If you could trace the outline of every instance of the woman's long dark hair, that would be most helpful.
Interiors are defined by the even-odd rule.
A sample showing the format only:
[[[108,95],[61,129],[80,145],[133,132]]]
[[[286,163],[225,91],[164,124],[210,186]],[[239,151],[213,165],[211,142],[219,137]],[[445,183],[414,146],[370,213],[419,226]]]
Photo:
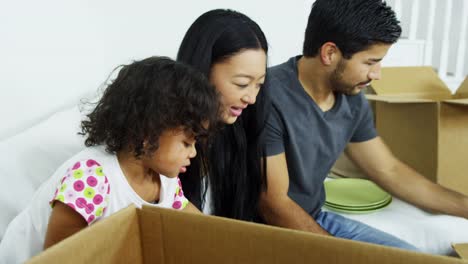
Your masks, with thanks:
[[[202,186],[203,177],[207,176],[211,192],[212,209],[214,215],[244,220],[254,220],[257,215],[259,197],[263,187],[266,183],[264,174],[265,164],[262,133],[268,105],[261,88],[255,104],[246,108],[234,124],[227,125],[208,142],[198,144],[197,148],[198,154],[185,174],[180,176],[185,194],[190,201],[199,208],[203,208],[205,201],[205,192],[207,185]],[[213,64],[221,62],[245,50],[252,49],[262,49],[267,55],[268,45],[264,34],[256,23],[246,16],[236,11],[218,9],[204,13],[191,25],[184,38],[178,51],[177,60],[193,66],[209,76]]]

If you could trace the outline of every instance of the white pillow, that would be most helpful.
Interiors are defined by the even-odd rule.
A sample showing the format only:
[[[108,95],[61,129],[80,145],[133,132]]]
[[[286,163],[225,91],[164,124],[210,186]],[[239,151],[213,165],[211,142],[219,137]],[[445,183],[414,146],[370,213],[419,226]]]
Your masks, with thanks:
[[[0,207],[3,211],[0,215],[0,241],[9,222],[27,205],[38,186],[54,173],[55,170],[65,161],[84,147],[84,138],[76,133],[80,131],[80,121],[84,118],[84,114],[80,113],[79,108],[76,106],[54,114],[46,120],[18,134],[0,142],[0,176],[2,184],[0,184]]]

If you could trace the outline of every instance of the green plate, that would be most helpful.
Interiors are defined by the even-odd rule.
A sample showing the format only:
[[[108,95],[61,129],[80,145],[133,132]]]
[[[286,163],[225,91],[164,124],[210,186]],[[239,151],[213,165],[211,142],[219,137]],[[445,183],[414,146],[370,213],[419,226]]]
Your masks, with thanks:
[[[363,209],[363,210],[367,209],[371,209],[388,203],[392,198],[391,196],[388,196],[388,199],[386,199],[379,203],[373,205],[359,206],[349,206],[337,204],[335,204],[325,201],[325,205],[332,207],[347,209]]]
[[[325,203],[324,208],[328,209],[328,210],[342,213],[351,214],[367,214],[376,212],[381,210],[391,204],[392,200],[391,198],[389,201],[382,205],[374,208],[372,209],[361,210],[357,209],[345,209],[332,207],[326,204]]]
[[[350,210],[362,211],[378,209],[379,208],[384,207],[390,204],[392,200],[391,196],[390,199],[389,199],[382,203],[381,204],[364,207],[355,207],[345,206],[335,205],[327,203],[323,204],[329,208],[332,208],[344,210]]]
[[[363,179],[351,178],[345,178],[339,179],[325,181],[324,184],[326,195],[326,203],[333,205],[348,207],[370,207],[384,204],[391,196],[371,181]]]

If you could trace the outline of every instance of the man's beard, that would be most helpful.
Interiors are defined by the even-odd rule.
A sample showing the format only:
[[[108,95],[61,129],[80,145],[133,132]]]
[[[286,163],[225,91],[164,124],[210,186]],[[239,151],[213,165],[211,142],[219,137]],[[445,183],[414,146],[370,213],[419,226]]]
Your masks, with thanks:
[[[343,74],[345,70],[347,64],[345,60],[344,59],[340,59],[336,68],[332,73],[330,77],[330,82],[332,91],[336,93],[340,93],[348,95],[355,95],[359,93],[361,91],[358,89],[356,89],[359,84],[351,84],[347,83],[343,80]],[[365,83],[360,83],[360,84],[364,84]]]

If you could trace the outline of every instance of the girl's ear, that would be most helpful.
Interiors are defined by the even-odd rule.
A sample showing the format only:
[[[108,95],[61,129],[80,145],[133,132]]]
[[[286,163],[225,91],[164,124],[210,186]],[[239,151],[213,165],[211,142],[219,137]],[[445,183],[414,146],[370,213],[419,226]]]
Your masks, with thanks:
[[[340,51],[334,42],[326,42],[321,46],[320,51],[320,59],[323,65],[329,66],[333,64],[333,62],[337,60],[341,55]]]

